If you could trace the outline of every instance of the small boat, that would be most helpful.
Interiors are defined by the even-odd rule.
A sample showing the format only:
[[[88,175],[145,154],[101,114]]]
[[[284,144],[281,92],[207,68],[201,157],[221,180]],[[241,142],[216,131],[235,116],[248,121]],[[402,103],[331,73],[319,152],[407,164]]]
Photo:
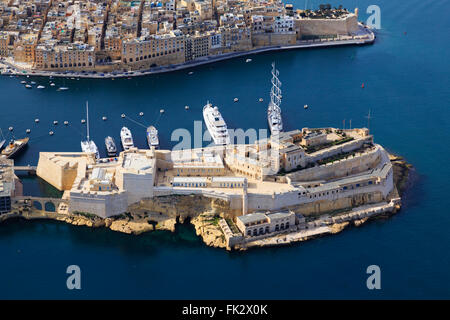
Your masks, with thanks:
[[[49,134],[51,136],[55,133],[52,131],[50,131]]]
[[[308,105],[306,103],[304,106],[304,109],[308,109]]]
[[[0,150],[2,149],[6,141],[6,140],[3,135],[3,133],[0,127],[1,140],[2,139],[1,141],[0,139]]]
[[[22,84],[26,84],[27,82],[24,80],[23,79],[20,83]]]
[[[65,91],[69,89],[68,87],[60,87],[59,86],[58,91]]]
[[[39,123],[40,120],[37,118],[35,119],[35,123]]]
[[[106,115],[105,117],[104,115],[102,118],[103,121],[106,121],[107,119]]]
[[[234,98],[233,100],[234,102],[238,102],[240,100],[238,98]]]
[[[29,138],[27,137],[28,138],[14,140],[14,139],[10,141],[10,142],[1,153],[1,155],[5,156],[8,158],[12,158],[20,152],[28,144]]]
[[[189,110],[189,106],[187,104],[185,107],[185,110]]]
[[[81,119],[81,123],[84,124],[85,124],[86,120],[85,119]]]
[[[133,147],[134,147],[134,144],[132,135],[130,131],[127,127],[122,127],[120,134],[122,146],[124,150],[128,150]]]
[[[54,87],[55,85],[55,83],[50,83],[50,86]]]
[[[247,58],[245,62],[248,63],[252,61],[252,59],[248,58],[248,60]]]
[[[26,129],[26,133],[28,134],[32,131],[30,129]]]
[[[263,98],[259,98],[259,102],[263,102]]]
[[[30,89],[32,88],[32,86],[28,84],[27,85],[26,83],[25,88]]]
[[[189,75],[191,75],[195,72],[192,71],[191,70],[188,74]]]
[[[38,89],[43,89],[46,87],[42,85],[38,85],[37,88]]]
[[[125,114],[121,114],[121,118],[125,118]]]
[[[33,85],[35,85],[37,83],[34,81],[29,82]]]
[[[140,111],[139,116],[143,116],[144,114],[145,113],[141,112]]]
[[[70,123],[68,121],[64,121],[64,125],[66,125],[66,126]]]
[[[13,127],[9,127],[8,129],[9,131],[13,131],[15,129]]]
[[[89,123],[88,106],[88,102],[86,102],[87,125],[87,138],[85,141],[81,141],[81,148],[83,152],[88,153],[94,153],[97,160],[98,159],[100,158],[99,151],[94,141],[90,140],[89,129]]]
[[[52,122],[54,123],[52,124],[57,125],[58,123],[58,121],[56,120]]]
[[[109,136],[108,135],[105,139],[105,144],[108,156],[112,157],[117,155],[117,150],[115,142],[113,138]]]
[[[160,112],[161,114],[165,112],[165,110],[164,109],[160,109]]]
[[[153,126],[149,126],[147,129],[147,140],[149,148],[154,147],[156,147],[155,148],[159,146],[158,130]]]

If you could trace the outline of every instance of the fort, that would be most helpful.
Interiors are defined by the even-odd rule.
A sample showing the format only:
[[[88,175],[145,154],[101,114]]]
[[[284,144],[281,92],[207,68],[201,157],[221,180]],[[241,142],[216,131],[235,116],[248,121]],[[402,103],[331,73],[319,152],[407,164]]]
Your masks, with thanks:
[[[61,199],[52,199],[25,197],[18,192],[10,193],[10,212],[3,211],[0,221],[8,215],[43,218],[48,206],[54,208],[48,217],[78,225],[103,226],[118,231],[135,234],[158,229],[174,230],[175,222],[190,219],[205,242],[212,246],[242,249],[254,246],[273,245],[302,241],[320,235],[339,232],[350,224],[359,225],[374,217],[397,212],[402,203],[396,186],[408,176],[394,169],[394,160],[381,145],[375,143],[368,129],[303,128],[256,141],[251,144],[234,144],[183,150],[131,149],[123,152],[116,158],[96,159],[94,154],[78,152],[41,152],[35,174],[64,193]],[[14,174],[10,173],[9,178],[11,191]]]

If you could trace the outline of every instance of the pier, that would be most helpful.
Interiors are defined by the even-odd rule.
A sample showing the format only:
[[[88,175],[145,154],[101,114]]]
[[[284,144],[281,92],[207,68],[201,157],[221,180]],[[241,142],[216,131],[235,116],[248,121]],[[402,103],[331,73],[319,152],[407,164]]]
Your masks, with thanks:
[[[33,166],[27,165],[29,166],[14,166],[14,172],[25,172],[30,175],[36,175],[37,166]]]

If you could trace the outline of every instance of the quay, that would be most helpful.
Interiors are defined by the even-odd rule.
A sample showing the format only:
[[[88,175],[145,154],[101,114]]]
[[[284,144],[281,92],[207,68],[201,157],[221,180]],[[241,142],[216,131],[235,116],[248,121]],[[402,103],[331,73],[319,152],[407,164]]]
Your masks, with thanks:
[[[25,172],[31,175],[36,175],[37,166],[33,166],[27,165],[29,166],[13,166],[14,172]]]
[[[304,49],[313,49],[357,45],[369,45],[375,42],[376,36],[373,30],[359,22],[358,25],[358,35],[350,36],[340,36],[336,39],[331,37],[322,39],[298,40],[296,44],[288,45],[269,46],[241,52],[226,53],[213,56],[202,57],[195,60],[173,65],[156,67],[146,70],[123,72],[107,72],[103,73],[83,72],[57,72],[36,70],[22,67],[7,60],[0,61],[0,69],[3,65],[3,70],[0,75],[10,76],[9,75],[23,76],[27,75],[41,77],[50,77],[69,78],[73,77],[93,79],[118,78],[138,77],[147,75],[158,74],[182,70],[231,59],[264,53],[271,52]]]

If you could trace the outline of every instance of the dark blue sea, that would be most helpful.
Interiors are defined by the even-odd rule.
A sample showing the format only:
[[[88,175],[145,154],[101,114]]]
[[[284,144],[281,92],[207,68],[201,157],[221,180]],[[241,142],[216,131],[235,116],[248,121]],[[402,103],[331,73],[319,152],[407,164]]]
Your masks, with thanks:
[[[366,7],[374,3],[381,8],[381,25],[375,45],[267,53],[253,56],[251,64],[241,58],[172,73],[120,80],[55,80],[58,86],[68,86],[68,91],[59,92],[48,86],[48,79],[40,78],[31,79],[48,87],[44,90],[26,89],[20,83],[21,78],[0,77],[0,126],[6,134],[12,125],[16,138],[23,137],[27,128],[31,129],[29,148],[17,159],[16,164],[37,164],[40,151],[79,151],[85,128],[79,121],[85,117],[85,101],[89,100],[92,138],[104,153],[103,138],[109,134],[119,141],[119,131],[123,124],[131,128],[138,146],[145,147],[145,128],[119,116],[123,113],[142,124],[157,123],[163,148],[171,148],[177,143],[170,140],[175,128],[186,128],[193,132],[193,120],[202,120],[202,108],[208,99],[218,105],[230,128],[266,128],[266,104],[270,87],[270,63],[276,61],[283,84],[283,115],[286,129],[322,126],[341,127],[344,119],[354,127],[367,126],[366,116],[371,109],[370,129],[376,141],[392,152],[402,156],[415,167],[411,185],[404,196],[402,210],[390,219],[371,222],[359,228],[350,228],[339,234],[287,247],[251,250],[244,253],[231,253],[205,246],[190,225],[179,225],[176,233],[158,232],[134,236],[47,221],[9,221],[0,225],[0,298],[75,298],[227,299],[380,298],[450,298],[450,198],[448,192],[449,169],[450,69],[448,34],[450,30],[448,1],[386,1],[353,0],[342,2],[347,8],[359,7],[360,20],[366,21]],[[56,191],[40,179],[23,176],[24,193],[34,195],[54,195]],[[82,289],[70,291],[66,287],[66,267],[73,264],[81,266]],[[366,269],[370,264],[381,267],[381,290],[368,290]],[[305,2],[296,0],[295,5],[303,9]],[[308,6],[318,6],[319,1],[308,1]],[[67,127],[62,124],[65,119],[71,123]],[[53,120],[59,120],[59,126],[52,125]],[[333,7],[342,3],[332,0]]]

